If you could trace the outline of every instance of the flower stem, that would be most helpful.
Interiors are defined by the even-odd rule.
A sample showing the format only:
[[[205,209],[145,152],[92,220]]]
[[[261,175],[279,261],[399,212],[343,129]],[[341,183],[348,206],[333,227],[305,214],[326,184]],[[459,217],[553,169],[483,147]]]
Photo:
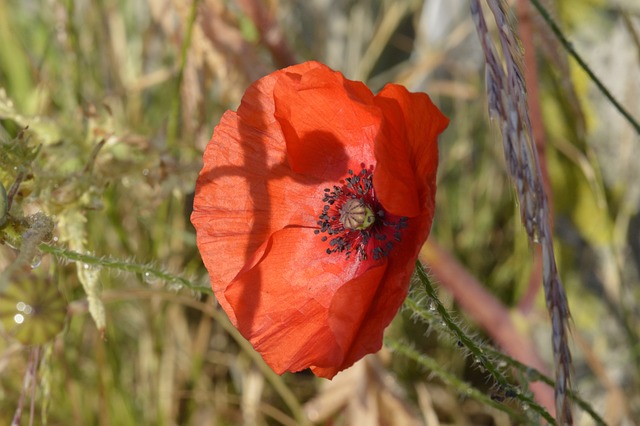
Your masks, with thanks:
[[[492,376],[499,386],[506,389],[513,387],[498,369],[496,365],[490,360],[482,349],[469,337],[464,332],[456,322],[452,318],[445,307],[439,300],[435,290],[430,281],[428,276],[423,267],[421,262],[417,260],[416,265],[417,274],[441,319],[445,325],[465,348],[469,351],[475,360]],[[517,397],[525,406],[529,407],[547,420],[552,425],[555,421],[552,416],[542,406],[537,403],[530,397],[522,392],[518,392]]]
[[[552,387],[555,387],[555,381],[546,374],[535,368],[525,364],[498,350],[488,344],[469,337],[479,349],[481,353],[483,353],[496,365],[503,363],[518,371],[521,376],[526,378],[528,382],[540,381]],[[445,334],[457,340],[457,334],[447,326],[446,322],[442,323],[439,314],[423,306],[421,294],[416,291],[411,293],[405,302],[405,306],[411,311],[412,317],[429,324],[429,326],[434,328],[438,333]],[[574,391],[569,391],[569,395],[576,404],[591,416],[597,426],[605,426],[606,423],[587,401],[581,398]],[[513,398],[521,399],[521,394],[516,394]],[[520,401],[525,403],[530,404],[530,401]]]
[[[506,405],[493,400],[487,395],[443,369],[439,362],[407,345],[394,340],[388,340],[387,344],[393,351],[413,360],[431,371],[446,384],[453,387],[461,394],[474,399],[482,403],[493,407],[508,414],[511,419],[526,423],[526,417]]]

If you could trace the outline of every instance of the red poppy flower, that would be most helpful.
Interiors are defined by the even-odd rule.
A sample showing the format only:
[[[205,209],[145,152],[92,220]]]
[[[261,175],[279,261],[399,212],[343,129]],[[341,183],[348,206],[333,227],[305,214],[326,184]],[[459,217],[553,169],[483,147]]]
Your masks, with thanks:
[[[363,83],[348,80],[320,63],[308,62],[277,71],[255,82],[246,92],[237,111],[226,111],[204,153],[204,166],[197,180],[192,222],[197,231],[197,244],[210,276],[213,292],[232,322],[277,373],[311,368],[316,375],[330,378],[365,355],[380,350],[383,332],[404,302],[419,249],[428,236],[434,212],[437,160],[437,138],[449,122],[424,93],[411,93],[401,86],[389,84],[375,97]]]

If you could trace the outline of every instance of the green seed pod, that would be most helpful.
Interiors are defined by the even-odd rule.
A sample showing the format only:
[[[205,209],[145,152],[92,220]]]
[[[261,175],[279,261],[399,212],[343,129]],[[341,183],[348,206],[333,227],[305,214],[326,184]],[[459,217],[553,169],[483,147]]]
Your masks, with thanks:
[[[13,280],[0,295],[0,321],[6,331],[22,343],[29,345],[40,345],[52,339],[63,329],[66,316],[66,301],[53,282],[36,276],[32,273],[20,273],[18,280]]]

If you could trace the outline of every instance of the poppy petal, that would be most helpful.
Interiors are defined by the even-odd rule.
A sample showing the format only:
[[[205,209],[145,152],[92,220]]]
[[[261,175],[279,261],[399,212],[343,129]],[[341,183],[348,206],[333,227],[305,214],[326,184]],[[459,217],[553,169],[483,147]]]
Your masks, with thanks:
[[[435,201],[435,182],[438,159],[437,137],[447,126],[449,121],[424,93],[409,93],[405,87],[389,84],[375,98],[376,105],[380,107],[385,118],[382,130],[383,135],[375,146],[375,153],[377,161],[376,173],[374,177],[374,186],[381,202],[387,211],[400,216],[415,217],[426,208],[433,209]]]
[[[259,80],[248,89],[237,112],[227,111],[216,128],[203,156],[204,165],[198,177],[191,221],[197,230],[197,242],[204,262],[209,272],[213,289],[227,285],[245,265],[248,260],[273,232],[291,224],[303,226],[315,226],[317,222],[325,185],[320,185],[318,179],[293,173],[287,164],[286,145],[279,125],[274,117],[273,88],[282,71]],[[312,63],[294,68],[300,72],[315,67]]]
[[[301,75],[289,73],[279,79],[274,89],[275,107],[275,117],[280,124],[286,141],[289,165],[293,171],[325,180],[336,181],[344,177],[348,169],[359,169],[361,162],[367,165],[375,165],[375,159],[373,155],[373,145],[378,134],[382,120],[381,112],[373,103],[373,94],[364,84],[346,79],[341,74],[322,65]]]
[[[310,367],[324,369],[323,377],[331,377],[356,361],[345,357],[352,349],[354,340],[361,340],[360,331],[364,319],[377,292],[386,268],[386,263],[375,263],[358,261],[344,262],[344,257],[327,254],[311,228],[286,228],[274,233],[263,248],[264,255],[256,265],[240,274],[222,294],[215,293],[219,299],[223,297],[233,310],[236,326],[275,371],[280,374],[286,371],[297,371]],[[382,334],[383,326],[377,333]]]
[[[396,246],[387,259],[385,274],[369,306],[368,310],[352,343],[351,347],[342,364],[348,366],[353,364],[367,354],[376,352],[381,348],[384,330],[391,322],[402,305],[408,293],[410,280],[413,273],[415,264],[420,248],[427,237],[431,226],[432,215],[424,215],[408,220],[408,225],[403,234],[403,241]],[[349,294],[351,290],[349,287],[343,287],[344,291],[334,297],[336,310],[349,310],[355,294]],[[312,367],[313,373],[321,377],[333,376],[345,368],[340,366],[332,366],[327,368]]]
[[[317,376],[329,378],[381,346],[383,333],[406,297],[415,259],[430,230],[434,209],[437,160],[437,136],[449,123],[425,94],[412,94],[400,86],[388,85],[375,97],[362,83],[353,82],[315,61],[280,70],[254,83],[245,94],[237,113],[225,113],[204,153],[204,166],[197,180],[192,222],[197,230],[197,242],[217,298],[230,319],[277,373],[311,368]],[[339,216],[323,217],[340,193],[358,197],[358,193],[340,192],[339,186],[364,164],[374,170],[371,196],[384,213],[405,217],[406,229],[396,228],[398,241],[382,257],[348,257],[345,253],[370,253],[369,236],[357,235],[358,240],[343,240],[340,224],[325,236],[328,221],[337,221]],[[348,246],[344,243],[364,244],[356,250]],[[392,226],[382,222],[374,222],[380,227]],[[385,230],[374,238],[385,237]]]

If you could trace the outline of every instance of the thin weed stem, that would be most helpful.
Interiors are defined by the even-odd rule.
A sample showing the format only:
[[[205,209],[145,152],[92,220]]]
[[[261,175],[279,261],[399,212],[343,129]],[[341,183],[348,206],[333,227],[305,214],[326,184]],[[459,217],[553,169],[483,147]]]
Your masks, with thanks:
[[[180,120],[181,101],[180,94],[184,73],[186,65],[188,52],[191,45],[193,30],[197,15],[199,0],[193,0],[190,11],[187,24],[187,29],[185,32],[185,38],[181,48],[179,68],[176,80],[176,91],[167,125],[167,146],[171,148],[171,147],[175,146],[178,132],[178,124]]]
[[[616,99],[606,87],[602,81],[598,78],[585,61],[574,48],[572,43],[565,37],[562,31],[539,0],[531,0],[531,2],[551,29],[566,50],[576,61],[580,66],[588,75],[603,94],[634,128],[636,132],[640,135],[640,124]]]

